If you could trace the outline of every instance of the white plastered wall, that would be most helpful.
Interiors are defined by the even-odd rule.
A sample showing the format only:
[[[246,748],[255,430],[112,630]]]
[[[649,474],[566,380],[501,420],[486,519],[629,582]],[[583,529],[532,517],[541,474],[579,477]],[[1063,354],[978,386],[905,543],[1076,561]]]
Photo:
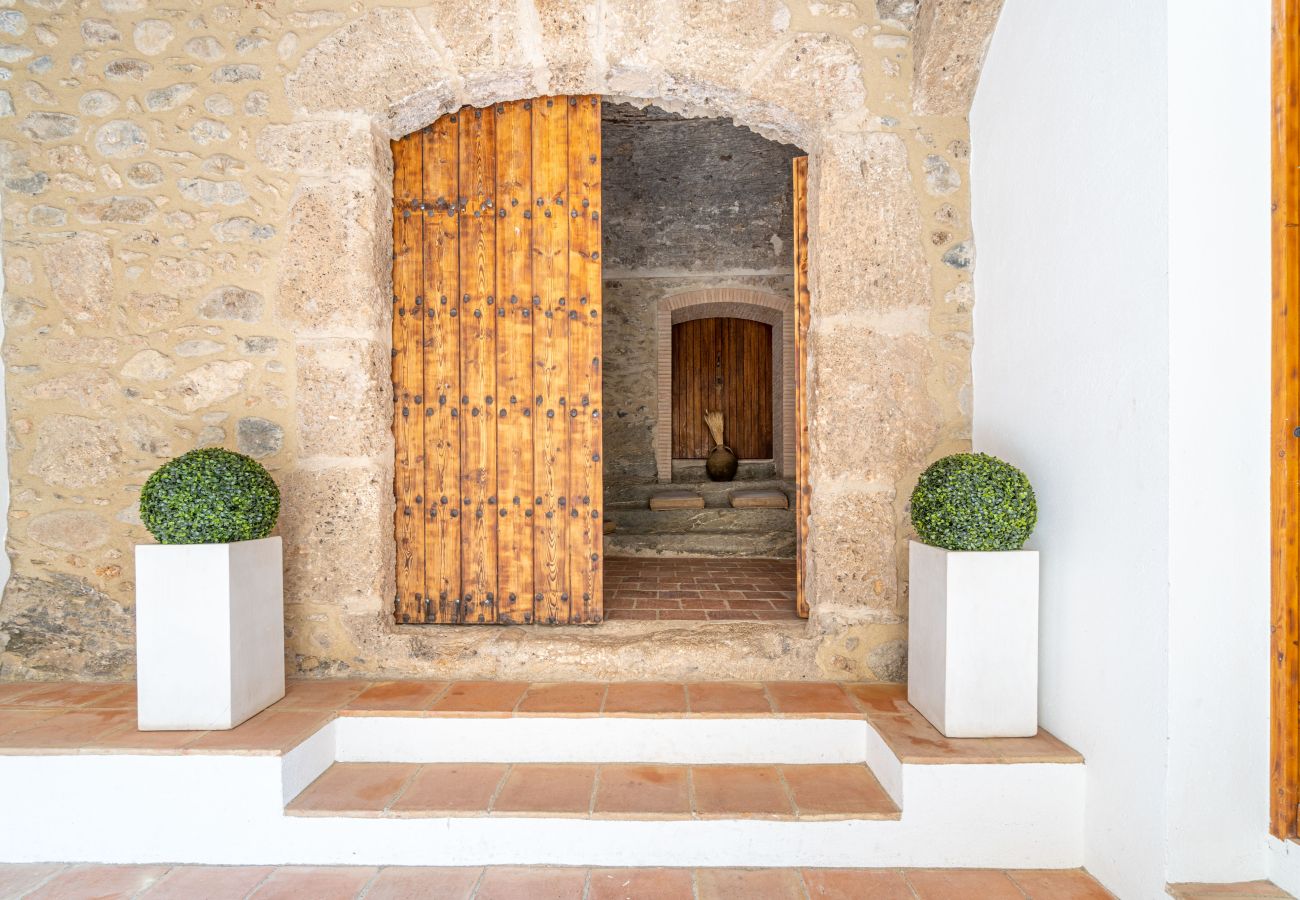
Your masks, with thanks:
[[[974,444],[1025,467],[1039,492],[1041,526],[1030,545],[1042,551],[1041,702],[1042,724],[1085,753],[1088,763],[1085,865],[1121,897],[1162,897],[1165,881],[1249,879],[1263,875],[1267,796],[1268,436],[1268,1],[1244,0],[1229,15],[1206,0],[1146,0],[1104,14],[1069,0],[1006,0],[972,111],[973,211],[977,246],[974,371]]]

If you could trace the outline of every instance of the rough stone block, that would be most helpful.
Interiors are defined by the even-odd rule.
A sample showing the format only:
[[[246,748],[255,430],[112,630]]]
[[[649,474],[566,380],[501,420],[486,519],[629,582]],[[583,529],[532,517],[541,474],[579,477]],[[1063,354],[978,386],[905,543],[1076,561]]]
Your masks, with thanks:
[[[983,61],[1004,0],[928,0],[920,5],[914,30],[914,51],[913,110],[920,115],[947,116],[964,116],[968,114],[974,95]]]
[[[35,449],[27,467],[28,472],[50,485],[68,488],[84,488],[104,483],[117,475],[121,454],[116,437],[116,429],[112,421],[105,419],[93,419],[81,416],[57,414],[48,415],[37,424]]]
[[[286,82],[290,100],[310,111],[365,111],[388,119],[395,105],[421,96],[420,104],[429,104],[431,93],[450,100],[452,77],[449,62],[433,45],[410,10],[377,8],[339,29],[307,52]],[[435,115],[405,130],[408,131],[434,120]]]
[[[386,202],[381,204],[378,187],[368,181],[359,186],[342,183],[311,183],[301,186],[290,207],[287,233],[281,260],[276,312],[281,322],[300,335],[357,334],[377,334],[383,326],[384,303],[380,286],[392,259],[386,259],[391,240]]]
[[[819,606],[834,608],[862,607],[893,612],[898,604],[893,491],[865,491],[829,486],[825,491],[813,490],[810,514],[810,537],[815,563],[813,589]]]
[[[301,122],[285,125],[268,125],[257,135],[257,157],[273,169],[308,175],[337,176],[342,170],[360,169],[367,173],[377,169],[380,148],[368,127],[345,121],[328,120]]]
[[[878,132],[816,158],[814,196],[810,211],[810,227],[817,236],[812,245],[813,262],[811,273],[815,315],[820,316],[924,306],[930,304],[930,270],[925,256],[923,229],[918,200],[909,169],[907,148],[900,135]]]
[[[281,482],[282,496],[281,528],[284,541],[286,609],[301,604],[347,605],[365,602],[374,613],[387,609],[392,598],[384,598],[381,592],[394,566],[392,465],[359,465],[319,469],[305,468],[290,472]]]
[[[73,321],[104,325],[112,306],[112,252],[107,240],[101,234],[77,233],[44,248],[43,255],[46,272],[54,298]]]
[[[926,458],[937,440],[939,411],[927,388],[931,365],[926,339],[919,335],[888,336],[854,325],[813,330],[810,335],[810,392],[809,419],[812,477],[815,485],[820,479],[846,476],[892,484]]]
[[[317,456],[340,457],[370,457],[391,453],[391,392],[387,353],[378,342],[352,339],[324,339],[298,343],[296,350],[299,448],[302,458]]]

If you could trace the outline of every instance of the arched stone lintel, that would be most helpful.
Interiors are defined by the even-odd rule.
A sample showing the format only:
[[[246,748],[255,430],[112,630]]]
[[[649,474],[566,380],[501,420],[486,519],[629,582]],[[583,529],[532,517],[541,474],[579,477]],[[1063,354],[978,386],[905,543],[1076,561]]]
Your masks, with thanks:
[[[794,429],[794,307],[792,298],[768,292],[739,287],[720,287],[674,294],[660,299],[656,309],[656,382],[657,412],[654,441],[657,476],[660,483],[672,480],[672,421],[671,414],[672,366],[672,325],[703,318],[722,317],[739,318],[762,322],[772,326],[773,382],[773,460],[779,475],[793,474],[795,464]]]

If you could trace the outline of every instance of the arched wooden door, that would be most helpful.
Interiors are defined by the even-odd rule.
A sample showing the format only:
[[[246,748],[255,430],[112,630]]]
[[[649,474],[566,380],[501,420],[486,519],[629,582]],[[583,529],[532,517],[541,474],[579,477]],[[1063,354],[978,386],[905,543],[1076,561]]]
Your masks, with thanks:
[[[600,97],[541,97],[449,114],[421,131],[394,142],[393,359],[397,568],[396,620],[400,623],[591,623],[602,619],[601,270]]]
[[[770,460],[773,450],[772,325],[735,317],[695,319],[672,326],[672,454],[677,459],[705,459],[714,445],[704,422],[705,411],[720,410],[724,413],[724,441],[741,460]]]

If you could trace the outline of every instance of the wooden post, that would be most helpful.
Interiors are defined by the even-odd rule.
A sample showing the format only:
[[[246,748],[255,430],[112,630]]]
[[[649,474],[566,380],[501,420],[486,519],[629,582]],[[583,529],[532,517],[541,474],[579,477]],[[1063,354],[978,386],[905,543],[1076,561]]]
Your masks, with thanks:
[[[808,278],[809,235],[807,199],[808,156],[793,159],[795,306],[795,402],[796,456],[796,529],[797,533],[796,582],[796,608],[799,615],[806,618],[811,613],[807,597],[809,513],[811,487],[809,483],[809,458],[807,350],[808,331],[810,322],[810,292]]]

